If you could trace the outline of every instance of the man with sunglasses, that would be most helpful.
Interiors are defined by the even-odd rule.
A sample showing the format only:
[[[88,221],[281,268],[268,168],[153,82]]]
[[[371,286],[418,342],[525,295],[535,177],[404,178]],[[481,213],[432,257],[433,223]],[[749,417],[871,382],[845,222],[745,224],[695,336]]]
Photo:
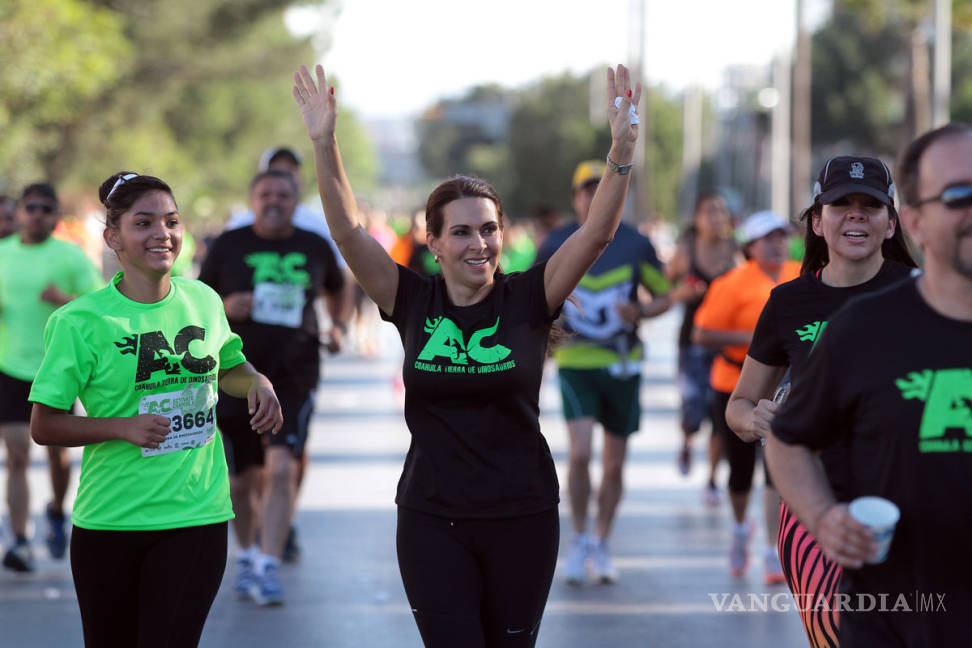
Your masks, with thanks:
[[[811,353],[806,370],[796,379],[791,394],[774,419],[767,452],[773,478],[790,507],[815,536],[826,554],[845,568],[841,592],[847,596],[840,620],[841,648],[882,645],[947,647],[968,645],[969,618],[972,613],[972,524],[972,324],[972,125],[953,123],[921,135],[905,150],[897,169],[902,201],[901,222],[924,253],[924,273],[873,294],[853,300],[831,320]],[[812,451],[831,446],[841,449],[850,468],[849,497],[875,495],[892,501],[901,511],[886,560],[873,563],[878,546],[872,531],[851,516],[847,504],[836,503]]]
[[[54,188],[49,183],[36,183],[25,187],[16,209],[17,233],[0,241],[0,433],[6,445],[6,491],[13,542],[4,554],[3,567],[24,573],[34,569],[33,553],[27,538],[27,524],[29,513],[29,493],[26,473],[30,451],[29,418],[31,407],[27,396],[43,355],[43,331],[48,318],[56,309],[80,294],[99,288],[104,283],[95,267],[79,247],[51,237],[60,217],[59,202]],[[55,558],[63,558],[67,545],[63,502],[68,486],[70,466],[66,448],[48,447],[53,497],[45,512],[49,524],[47,543],[50,555]]]

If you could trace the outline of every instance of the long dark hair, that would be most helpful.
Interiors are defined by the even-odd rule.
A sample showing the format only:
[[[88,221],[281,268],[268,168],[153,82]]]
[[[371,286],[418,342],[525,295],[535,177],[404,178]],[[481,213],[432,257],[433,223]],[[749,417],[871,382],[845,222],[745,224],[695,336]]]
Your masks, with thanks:
[[[106,208],[106,227],[117,227],[122,214],[129,210],[135,201],[139,199],[142,195],[151,191],[162,191],[169,194],[175,200],[169,185],[162,180],[154,176],[140,175],[125,171],[120,171],[107,178],[99,187],[99,199]],[[127,176],[132,176],[127,179],[123,179]]]
[[[813,231],[813,217],[822,215],[822,204],[816,200],[813,205],[807,208],[801,213],[800,217],[806,224],[806,231],[804,240],[805,252],[801,268],[801,276],[813,276],[829,263],[829,251],[825,239]],[[892,238],[883,240],[881,249],[883,258],[894,261],[910,267],[918,267],[910,252],[896,210],[892,204],[887,207],[890,220],[895,222],[895,230]]]

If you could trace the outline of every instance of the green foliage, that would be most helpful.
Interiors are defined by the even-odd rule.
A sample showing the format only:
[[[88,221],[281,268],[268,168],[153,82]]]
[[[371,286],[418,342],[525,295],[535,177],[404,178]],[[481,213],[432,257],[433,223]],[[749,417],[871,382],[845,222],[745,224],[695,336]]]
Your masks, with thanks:
[[[841,143],[851,150],[866,151],[893,158],[899,148],[905,114],[904,99],[901,92],[907,73],[907,36],[898,29],[886,25],[873,27],[857,12],[836,7],[832,20],[813,36],[812,51],[811,129],[814,148]]]
[[[593,125],[590,114],[591,79],[589,75],[579,76],[564,74],[540,80],[522,90],[507,90],[494,85],[473,88],[461,99],[443,101],[428,111],[418,125],[420,159],[430,175],[441,179],[458,172],[478,175],[490,181],[503,198],[506,211],[515,217],[529,213],[538,204],[551,205],[566,213],[571,213],[571,178],[577,163],[587,159],[603,159],[610,147],[610,133],[607,123]],[[652,182],[651,208],[654,213],[674,215],[680,180],[681,132],[681,111],[679,105],[660,90],[650,93],[652,140],[648,170]]]
[[[0,12],[0,93],[5,98],[0,117],[5,136],[0,144],[0,173],[14,186],[45,176],[65,188],[81,188],[90,196],[92,187],[120,168],[154,174],[170,182],[186,217],[223,220],[231,204],[245,202],[246,188],[261,152],[270,145],[287,144],[309,155],[310,146],[290,91],[295,64],[312,61],[315,55],[308,40],[293,37],[281,19],[291,0],[143,0],[139,2],[64,0],[12,0]],[[348,164],[348,173],[357,188],[369,188],[376,174],[376,155],[354,115],[344,110],[339,121],[339,134]]]

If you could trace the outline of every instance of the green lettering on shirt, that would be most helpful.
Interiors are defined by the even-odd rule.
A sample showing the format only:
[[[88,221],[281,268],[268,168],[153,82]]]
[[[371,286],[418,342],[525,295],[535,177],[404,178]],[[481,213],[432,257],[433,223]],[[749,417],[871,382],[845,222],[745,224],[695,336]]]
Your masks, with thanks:
[[[279,283],[294,284],[306,288],[310,285],[310,277],[306,270],[307,258],[305,254],[297,252],[292,252],[282,255],[278,252],[268,251],[263,251],[250,254],[244,257],[244,262],[254,269],[253,284],[262,283]]]
[[[464,341],[463,333],[456,324],[447,317],[441,316],[433,319],[426,318],[424,330],[430,336],[418,355],[415,368],[427,371],[433,370],[422,366],[437,358],[447,358],[452,365],[469,365],[469,358],[481,365],[491,365],[505,359],[512,351],[508,348],[499,344],[484,346],[481,341],[495,334],[498,329],[500,321],[499,316],[493,325],[476,331],[470,336],[468,344]],[[465,373],[461,371],[454,371],[450,368],[449,373]],[[437,368],[433,371],[441,371]]]
[[[968,442],[972,435],[972,369],[965,368],[933,370],[929,369],[918,372],[909,372],[906,377],[895,381],[905,400],[919,400],[925,403],[919,430],[919,448],[921,452],[955,452],[972,450],[972,446]],[[964,431],[965,439],[954,438],[946,439],[948,430],[959,430]]]

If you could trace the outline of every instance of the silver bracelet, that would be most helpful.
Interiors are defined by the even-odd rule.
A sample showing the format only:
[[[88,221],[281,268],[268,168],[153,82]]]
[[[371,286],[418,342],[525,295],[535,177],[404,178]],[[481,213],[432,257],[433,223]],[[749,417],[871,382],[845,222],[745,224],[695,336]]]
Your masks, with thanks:
[[[633,161],[626,164],[619,165],[612,160],[608,154],[606,160],[608,168],[615,172],[616,174],[621,175],[625,175],[629,174],[633,166]]]

